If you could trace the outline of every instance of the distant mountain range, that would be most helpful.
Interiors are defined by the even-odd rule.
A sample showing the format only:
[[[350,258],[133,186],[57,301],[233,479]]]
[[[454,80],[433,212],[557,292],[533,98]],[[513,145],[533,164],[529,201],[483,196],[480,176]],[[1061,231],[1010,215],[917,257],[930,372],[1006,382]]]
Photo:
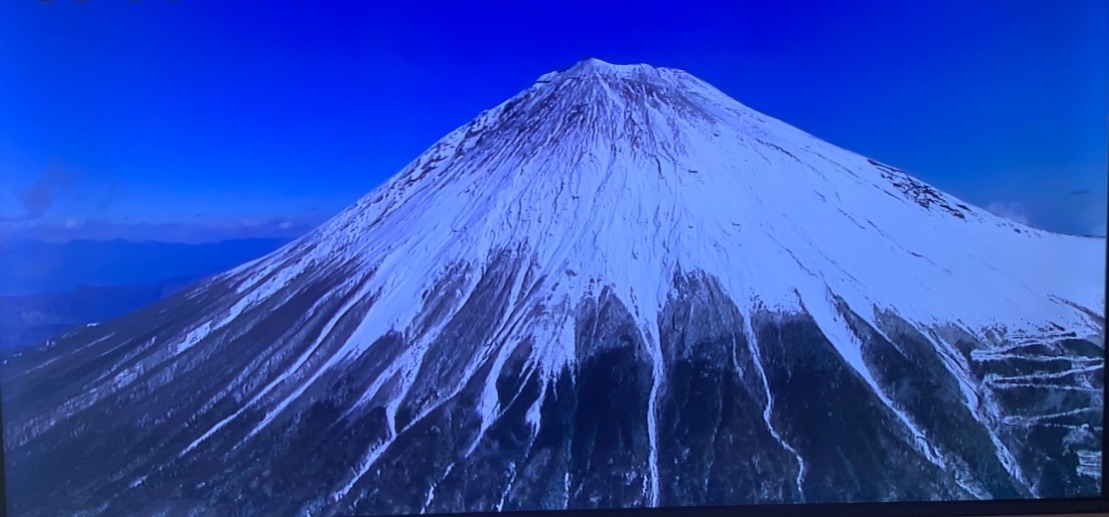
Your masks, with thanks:
[[[61,244],[27,240],[6,243],[0,251],[0,350],[38,345],[65,332],[121,316],[168,296],[206,277],[271,252],[287,241],[282,239],[251,239],[202,244],[118,241],[77,241]]]
[[[184,278],[149,284],[94,286],[82,286],[66,292],[23,295],[0,295],[0,349],[19,348],[41,344],[68,331],[96,325],[103,321],[118,317],[166,297],[199,280],[198,278]]]
[[[53,243],[26,239],[0,243],[0,295],[21,295],[66,292],[85,286],[157,284],[172,279],[197,279],[220,272],[271,252],[289,239],[247,239],[198,244],[116,240],[102,241],[82,240],[63,243]]]

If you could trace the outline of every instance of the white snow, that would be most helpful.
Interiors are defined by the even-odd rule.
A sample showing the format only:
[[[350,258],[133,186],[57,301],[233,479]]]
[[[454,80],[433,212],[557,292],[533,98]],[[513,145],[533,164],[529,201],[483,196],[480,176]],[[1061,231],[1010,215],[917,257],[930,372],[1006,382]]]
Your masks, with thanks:
[[[773,423],[774,398],[768,382],[767,377],[762,361],[762,354],[757,336],[752,325],[752,313],[743,314],[744,322],[744,331],[747,341],[749,352],[763,388],[766,399],[766,403],[762,414],[763,420],[770,434],[791,454],[795,457],[798,463],[798,470],[795,483],[799,495],[803,497],[803,482],[806,471],[804,459],[798,451],[780,435]]]
[[[648,481],[648,495],[651,506],[658,506],[660,497],[661,483],[659,471],[658,414],[658,400],[664,374],[663,359],[660,344],[648,337],[648,345],[651,351],[652,363],[652,384],[649,396],[647,415],[648,421],[648,435],[649,447],[648,468],[650,475]]]
[[[1079,463],[1076,468],[1078,474],[1097,479],[1101,479],[1102,469],[1102,452],[1093,450],[1081,450],[1076,453],[1079,459]]]

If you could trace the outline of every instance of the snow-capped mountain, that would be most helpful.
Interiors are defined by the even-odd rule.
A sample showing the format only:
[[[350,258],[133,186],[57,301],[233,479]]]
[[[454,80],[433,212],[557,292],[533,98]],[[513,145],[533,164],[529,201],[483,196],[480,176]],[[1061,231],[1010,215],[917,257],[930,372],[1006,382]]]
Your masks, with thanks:
[[[370,513],[779,502],[910,500],[1086,496],[1099,494],[1103,404],[1105,240],[1048,233],[992,215],[882,163],[846,151],[746,107],[701,80],[679,70],[589,60],[539,78],[531,87],[443,138],[384,185],[302,239],[163,302],[7,360],[3,388],[11,504],[17,514],[249,508],[262,513]]]

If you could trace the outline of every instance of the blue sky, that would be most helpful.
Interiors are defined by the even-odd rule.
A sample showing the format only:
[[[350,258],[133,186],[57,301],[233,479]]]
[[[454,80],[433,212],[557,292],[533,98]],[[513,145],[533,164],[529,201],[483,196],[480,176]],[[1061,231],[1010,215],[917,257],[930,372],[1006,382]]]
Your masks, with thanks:
[[[537,76],[592,56],[616,63],[642,62],[685,69],[756,109],[838,145],[903,168],[956,195],[1051,230],[1105,235],[1109,70],[1109,12],[1104,1],[862,2],[721,2],[611,3],[601,9],[588,2],[486,3],[484,7],[451,8],[462,3],[167,0],[5,1],[0,8],[0,232],[61,240],[90,237],[198,241],[248,236],[293,235],[325,219],[374,188],[446,133],[528,86]]]

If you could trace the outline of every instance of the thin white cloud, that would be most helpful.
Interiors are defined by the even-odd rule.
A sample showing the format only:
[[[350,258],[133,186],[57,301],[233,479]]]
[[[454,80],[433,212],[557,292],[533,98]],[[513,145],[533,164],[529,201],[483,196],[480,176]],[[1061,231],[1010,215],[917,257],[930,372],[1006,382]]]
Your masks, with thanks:
[[[1027,225],[1031,225],[1030,220],[1024,207],[1019,203],[1011,202],[995,201],[987,204],[986,209],[996,215],[1007,218],[1015,222]]]
[[[1090,209],[1087,216],[1088,224],[1088,232],[1090,236],[1105,237],[1107,234],[1107,215],[1104,205],[1096,206]]]
[[[1105,191],[1094,191],[1086,190],[1086,194],[1080,196],[1072,197],[1066,207],[1073,213],[1074,234],[1099,237],[1105,237],[1107,233],[1107,223],[1109,219],[1107,212],[1107,199]]]

